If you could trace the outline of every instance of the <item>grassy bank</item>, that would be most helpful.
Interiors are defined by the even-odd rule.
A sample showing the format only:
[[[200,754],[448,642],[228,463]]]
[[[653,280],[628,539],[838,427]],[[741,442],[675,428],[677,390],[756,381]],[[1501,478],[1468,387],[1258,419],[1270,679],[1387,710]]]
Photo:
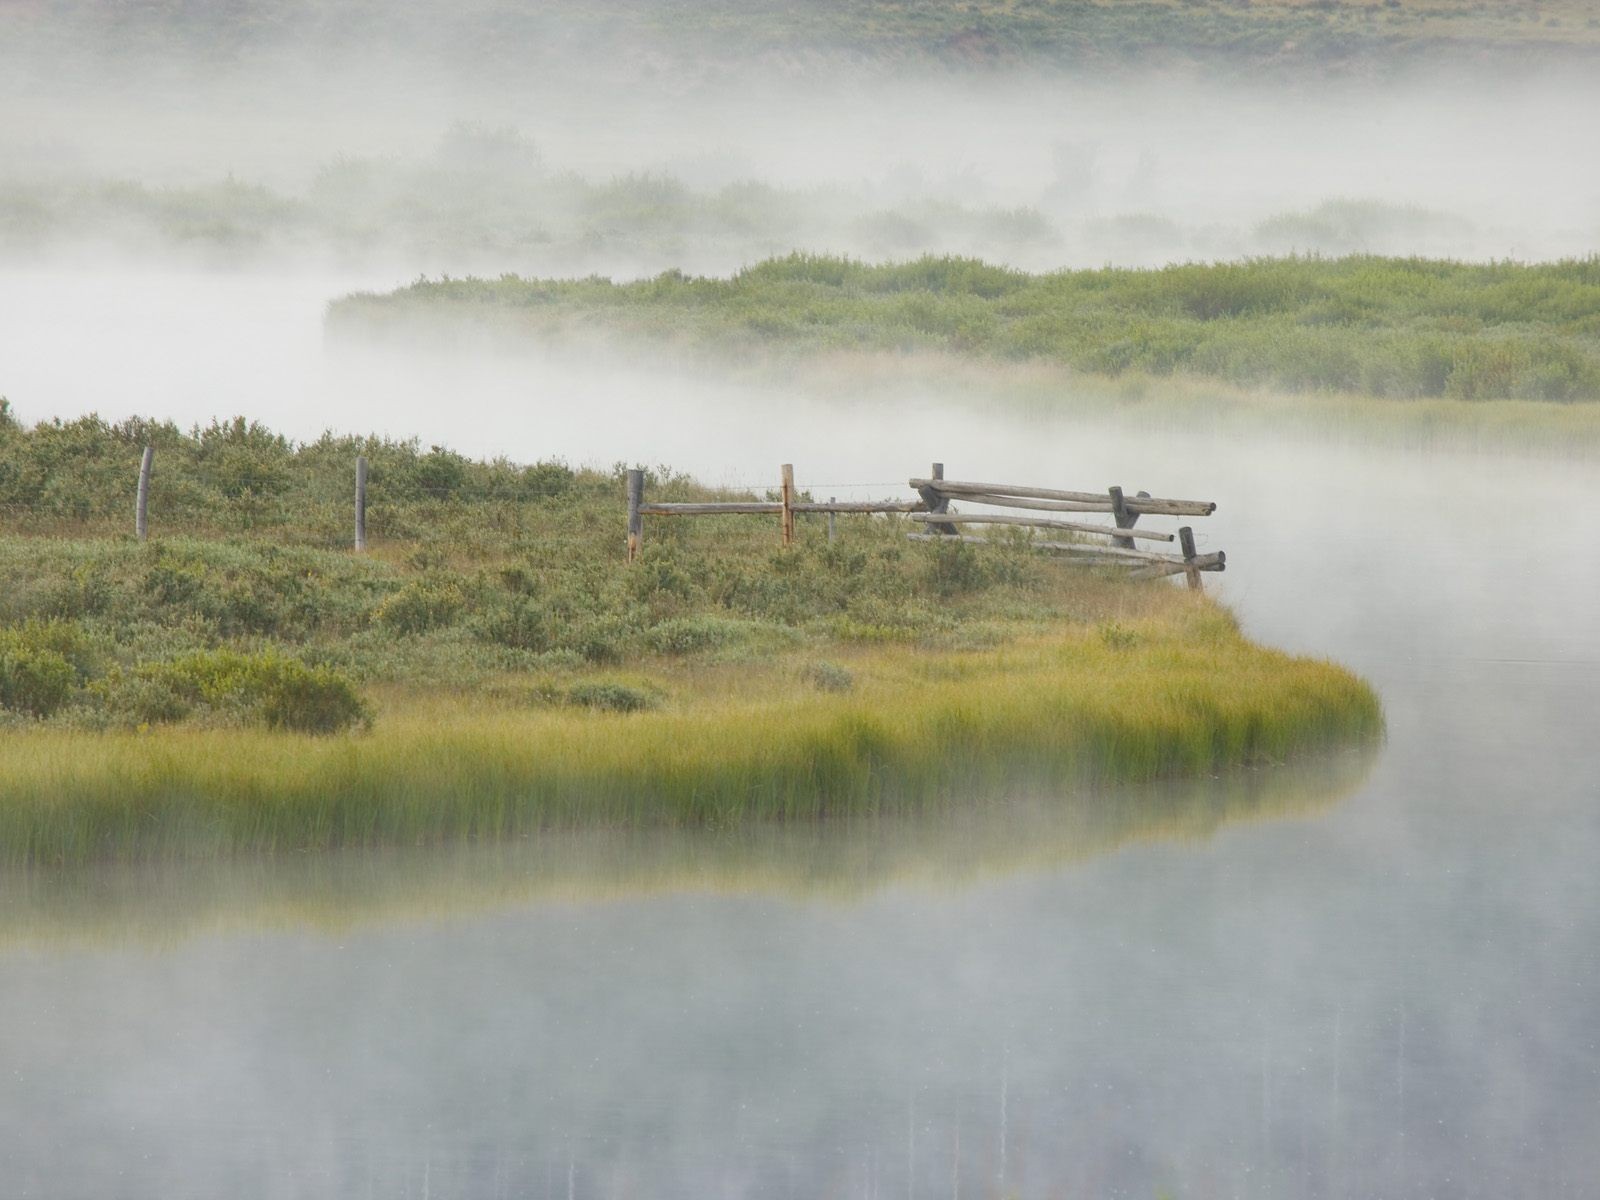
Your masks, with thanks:
[[[505,837],[570,826],[698,826],[915,809],[1014,787],[1151,780],[1264,761],[1378,732],[1377,699],[1348,672],[1251,645],[1221,609],[1176,589],[1073,571],[1012,540],[990,548],[908,543],[898,519],[846,517],[833,544],[813,525],[788,552],[760,518],[658,523],[638,564],[622,565],[619,473],[468,461],[445,450],[370,439],[327,439],[298,447],[244,422],[185,432],[141,421],[115,427],[93,420],[0,429],[0,484],[15,531],[0,541],[0,858],[41,863]],[[141,441],[159,444],[150,543],[117,535]],[[371,453],[371,554],[342,551],[352,450]],[[656,472],[651,495],[688,500],[713,494],[689,480]]]
[[[385,295],[357,294],[333,304],[329,318],[335,330],[460,320],[549,334],[597,327],[717,348],[784,347],[810,352],[859,350],[932,351],[1005,360],[1042,360],[1098,376],[1192,377],[1292,392],[1344,392],[1394,399],[1594,401],[1600,389],[1600,259],[1534,265],[1482,264],[1359,256],[1331,259],[1293,257],[1143,270],[1115,269],[1029,274],[968,259],[930,258],[874,266],[841,258],[795,255],[755,265],[726,280],[669,274],[642,282],[502,278],[423,281]]]

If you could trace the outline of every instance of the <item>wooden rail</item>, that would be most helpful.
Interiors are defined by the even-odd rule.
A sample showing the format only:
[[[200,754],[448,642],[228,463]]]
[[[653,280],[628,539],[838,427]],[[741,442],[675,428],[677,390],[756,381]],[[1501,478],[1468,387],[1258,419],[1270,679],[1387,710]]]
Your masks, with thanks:
[[[778,516],[782,545],[791,547],[798,534],[797,517],[802,514],[826,514],[828,541],[835,540],[839,514],[905,515],[925,530],[906,534],[912,540],[985,545],[992,539],[961,533],[963,526],[1009,526],[1109,539],[1110,544],[1033,538],[1024,543],[1030,548],[1066,556],[1069,561],[1127,569],[1130,578],[1156,578],[1183,573],[1191,589],[1201,589],[1201,573],[1225,570],[1224,553],[1197,554],[1192,528],[1183,525],[1175,533],[1135,528],[1141,516],[1207,516],[1216,510],[1215,502],[1159,498],[1142,491],[1129,496],[1118,486],[1099,493],[996,483],[945,480],[943,463],[934,463],[927,477],[911,478],[907,485],[919,494],[916,500],[849,501],[804,499],[797,488],[792,463],[781,466],[778,501],[645,502],[642,471],[628,472],[628,560],[634,560],[641,546],[644,516],[685,517],[740,515]],[[1024,514],[1040,512],[1108,514],[1114,523],[1109,525]],[[1170,554],[1135,548],[1136,541],[1172,543],[1176,537],[1182,553]],[[955,511],[951,503],[1023,510],[1023,514]]]

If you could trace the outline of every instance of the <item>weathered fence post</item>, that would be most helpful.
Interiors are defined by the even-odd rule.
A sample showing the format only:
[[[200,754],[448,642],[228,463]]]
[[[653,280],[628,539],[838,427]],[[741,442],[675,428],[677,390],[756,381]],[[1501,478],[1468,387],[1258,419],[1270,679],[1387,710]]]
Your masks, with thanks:
[[[1195,564],[1196,550],[1192,528],[1184,525],[1178,530],[1182,552],[1185,563],[1185,572],[1190,590],[1199,591],[1204,590],[1199,569]]]
[[[368,464],[364,455],[359,455],[356,461],[356,475],[354,523],[354,550],[358,553],[365,552],[367,545],[366,514],[366,494],[368,475]]]
[[[827,515],[827,539],[829,543],[833,543],[836,538],[836,520],[837,514],[833,511],[829,511]],[[836,504],[836,497],[829,496],[829,505]]]
[[[949,508],[949,501],[947,496],[933,487],[917,488],[930,514],[947,513]],[[954,535],[958,532],[953,525],[941,522],[932,522],[929,531],[942,535]],[[944,464],[940,462],[931,463],[930,479],[936,481],[944,480]]]
[[[642,469],[630,469],[627,473],[628,517],[627,548],[627,561],[631,562],[635,560],[639,552],[642,540],[642,518],[641,509],[643,493],[644,474]]]
[[[1120,529],[1131,529],[1138,519],[1138,514],[1129,512],[1125,503],[1123,492],[1120,486],[1113,486],[1108,489],[1112,507],[1112,513],[1116,527]],[[1132,538],[1116,537],[1112,538],[1112,545],[1125,549],[1134,549],[1134,542]]]
[[[792,464],[782,464],[781,469],[781,516],[782,542],[785,547],[793,545],[795,531],[795,516],[793,508],[795,501],[794,473]]]
[[[153,463],[154,447],[146,445],[143,450],[138,480],[136,500],[136,536],[139,541],[146,541],[148,529],[148,509],[149,487]]]

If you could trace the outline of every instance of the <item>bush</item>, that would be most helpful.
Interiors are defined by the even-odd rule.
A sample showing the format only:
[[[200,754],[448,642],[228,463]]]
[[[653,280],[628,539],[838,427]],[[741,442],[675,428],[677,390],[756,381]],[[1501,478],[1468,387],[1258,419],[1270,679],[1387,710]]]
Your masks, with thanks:
[[[386,598],[373,612],[373,620],[397,633],[412,635],[454,623],[465,607],[465,597],[460,587],[451,582],[435,579],[420,579],[407,584]]]
[[[658,703],[656,697],[647,691],[616,682],[604,681],[574,685],[566,693],[567,702],[572,705],[612,712],[631,713],[655,707]]]
[[[282,660],[282,667],[272,685],[266,692],[260,709],[268,727],[315,734],[329,734],[360,725],[370,725],[370,712],[349,680],[326,667],[309,667],[295,660]]]
[[[66,704],[74,689],[87,674],[89,653],[81,631],[70,622],[31,619],[18,626],[0,631],[0,707],[44,719],[52,715]]]
[[[686,655],[723,646],[736,639],[742,630],[738,622],[715,617],[684,617],[664,621],[649,630],[645,640],[650,648],[658,653],[672,655]]]
[[[9,645],[0,644],[0,707],[42,718],[50,717],[66,704],[73,687],[76,672],[64,656],[53,650],[14,643]]]
[[[110,708],[141,724],[179,720],[201,708],[239,720],[297,732],[327,734],[370,723],[369,711],[348,679],[328,667],[310,667],[302,661],[270,653],[246,654],[230,651],[196,653],[173,661],[142,665],[130,675],[111,675],[98,688]]]
[[[838,664],[826,661],[819,661],[810,665],[805,672],[805,679],[820,692],[843,693],[852,690],[854,683],[854,676],[848,669]]]

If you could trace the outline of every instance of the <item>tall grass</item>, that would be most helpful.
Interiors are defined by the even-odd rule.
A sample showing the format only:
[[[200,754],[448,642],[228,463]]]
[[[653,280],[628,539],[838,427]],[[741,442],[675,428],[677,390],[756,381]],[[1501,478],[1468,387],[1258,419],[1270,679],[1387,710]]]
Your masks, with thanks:
[[[1109,641],[1090,632],[1020,642],[992,651],[866,655],[857,665],[860,684],[849,696],[789,693],[753,703],[748,693],[726,701],[721,686],[669,710],[633,714],[488,712],[471,700],[397,707],[367,736],[317,739],[247,730],[176,730],[161,736],[35,731],[0,742],[0,852],[12,863],[70,864],[91,861],[514,837],[556,827],[725,826],[751,820],[794,821],[921,809],[1021,785],[1146,781],[1287,756],[1380,731],[1382,714],[1371,690],[1341,668],[1256,647],[1203,602],[1184,622],[1154,624]]]
[[[1099,375],[1191,376],[1297,392],[1341,392],[1400,399],[1592,401],[1600,398],[1600,258],[1541,264],[1471,264],[1420,259],[1291,257],[1141,270],[1108,268],[1034,275],[966,258],[929,258],[874,266],[843,258],[797,254],[757,264],[728,279],[688,277],[673,271],[648,281],[484,279],[422,281],[386,295],[355,294],[332,306],[334,328],[414,327],[419,321],[486,321],[549,333],[581,322],[718,347],[778,346],[810,351],[932,351],[1005,360],[1041,359]]]

